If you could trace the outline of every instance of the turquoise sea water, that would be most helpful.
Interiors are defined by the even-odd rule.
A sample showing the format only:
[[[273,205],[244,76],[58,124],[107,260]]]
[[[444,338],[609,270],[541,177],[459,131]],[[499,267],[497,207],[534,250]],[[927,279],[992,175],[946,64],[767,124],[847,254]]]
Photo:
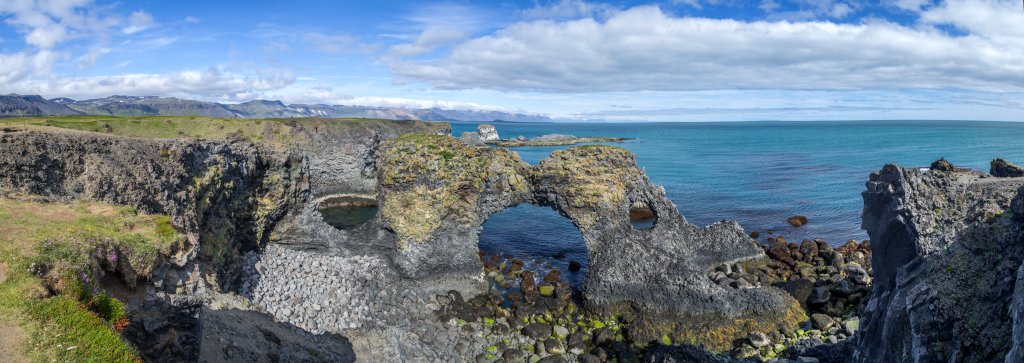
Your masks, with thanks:
[[[939,157],[944,157],[957,165],[987,171],[989,161],[996,156],[1024,164],[1024,123],[949,121],[849,121],[845,122],[760,122],[596,124],[494,123],[502,139],[520,135],[531,137],[554,133],[582,136],[609,136],[630,137],[638,140],[615,144],[633,152],[653,183],[664,186],[669,197],[691,224],[705,225],[726,219],[736,220],[748,231],[773,229],[791,241],[820,238],[836,246],[850,239],[867,240],[867,234],[860,229],[861,193],[870,173],[891,162],[907,166],[926,166]],[[578,251],[580,242],[560,237],[545,240],[546,236],[572,236],[572,223],[554,223],[563,217],[540,208],[524,208],[505,211],[488,219],[481,237],[481,249],[504,254],[535,256],[563,248]],[[534,164],[559,147],[514,148],[526,162]],[[789,227],[784,220],[795,213],[807,216],[810,224],[800,229]],[[452,123],[454,136],[477,128],[475,123]],[[532,245],[522,240],[535,235]],[[543,245],[546,250],[538,250],[537,244]]]

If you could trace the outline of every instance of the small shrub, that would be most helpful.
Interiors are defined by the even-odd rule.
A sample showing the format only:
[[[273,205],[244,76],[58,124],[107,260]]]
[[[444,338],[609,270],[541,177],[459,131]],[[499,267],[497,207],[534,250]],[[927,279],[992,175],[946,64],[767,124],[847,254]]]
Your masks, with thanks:
[[[439,155],[446,160],[451,160],[455,156],[453,152],[446,150],[444,150],[440,152]]]
[[[116,299],[105,294],[98,294],[93,296],[88,305],[92,311],[96,313],[105,320],[113,324],[127,318],[127,313],[123,303]]]
[[[158,216],[155,221],[155,230],[156,234],[162,237],[171,237],[175,236],[177,232],[171,223],[171,218],[168,216]]]

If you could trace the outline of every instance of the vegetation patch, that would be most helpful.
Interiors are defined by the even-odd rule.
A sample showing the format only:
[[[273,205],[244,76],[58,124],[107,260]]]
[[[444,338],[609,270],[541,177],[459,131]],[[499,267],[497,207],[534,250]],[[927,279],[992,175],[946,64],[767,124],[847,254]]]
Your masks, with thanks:
[[[114,273],[130,279],[148,273],[158,259],[158,254],[181,242],[183,237],[174,228],[166,216],[141,215],[135,209],[90,202],[54,203],[39,198],[16,196],[0,198],[0,218],[5,218],[4,233],[0,234],[0,265],[9,266],[5,281],[0,282],[0,315],[26,332],[27,339],[19,349],[28,359],[43,361],[73,361],[136,362],[140,360],[134,349],[122,340],[118,332],[127,324],[128,316],[124,304],[104,291],[99,281],[103,274]]]
[[[303,141],[308,141],[309,133],[340,135],[345,135],[356,130],[374,129],[393,133],[400,127],[413,129],[422,132],[429,133],[450,128],[449,124],[369,119],[323,119],[319,118],[289,119],[237,119],[191,116],[133,116],[129,117],[107,116],[51,116],[49,117],[26,117],[0,118],[0,126],[30,130],[34,128],[57,128],[140,138],[163,139],[193,138],[202,139],[221,140],[235,137],[254,142],[262,142],[282,149]],[[161,156],[166,158],[172,156],[173,150],[160,150]]]

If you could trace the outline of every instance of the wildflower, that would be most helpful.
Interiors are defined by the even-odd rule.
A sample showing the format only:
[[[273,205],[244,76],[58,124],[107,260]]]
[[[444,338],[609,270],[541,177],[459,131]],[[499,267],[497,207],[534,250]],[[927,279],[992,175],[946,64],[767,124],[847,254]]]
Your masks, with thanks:
[[[117,250],[111,250],[108,254],[107,258],[109,262],[113,263],[117,263],[118,259],[118,255]]]

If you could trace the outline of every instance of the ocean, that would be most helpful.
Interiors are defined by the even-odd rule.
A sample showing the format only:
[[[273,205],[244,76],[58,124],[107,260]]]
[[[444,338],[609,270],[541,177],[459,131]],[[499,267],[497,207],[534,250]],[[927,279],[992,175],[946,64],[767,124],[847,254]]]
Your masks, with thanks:
[[[552,133],[580,136],[628,137],[636,140],[612,144],[632,151],[652,182],[665,188],[668,196],[690,223],[701,226],[724,220],[737,220],[748,232],[772,230],[791,241],[820,238],[832,245],[869,238],[860,227],[861,195],[869,175],[891,162],[905,166],[926,166],[942,156],[956,165],[988,172],[989,161],[997,156],[1024,165],[1024,123],[961,121],[845,121],[841,122],[735,122],[701,123],[493,123],[502,139],[518,136],[533,137]],[[580,234],[569,220],[548,208],[522,205],[496,214],[485,222],[480,244],[481,251],[524,259],[542,259],[537,263],[550,264],[565,271],[569,260],[577,260],[585,265],[586,251]],[[555,150],[569,147],[513,147],[526,163],[535,164]],[[789,227],[785,219],[796,214],[807,216],[810,223],[800,228]],[[454,135],[476,130],[477,123],[452,123]],[[574,285],[581,283],[583,273],[567,276]]]

